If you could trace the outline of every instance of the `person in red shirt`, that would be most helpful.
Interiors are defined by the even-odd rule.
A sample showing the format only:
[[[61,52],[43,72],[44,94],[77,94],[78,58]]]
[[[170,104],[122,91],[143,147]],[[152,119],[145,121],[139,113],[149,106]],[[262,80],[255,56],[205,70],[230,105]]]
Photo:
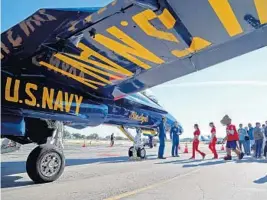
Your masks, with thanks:
[[[194,133],[193,145],[192,143],[193,147],[192,156],[190,159],[195,159],[195,153],[196,151],[201,154],[202,158],[204,159],[206,155],[205,153],[201,152],[198,148],[199,144],[199,140],[200,130],[197,123],[196,125],[195,123],[194,128],[195,130]]]
[[[224,160],[231,160],[232,158],[231,154],[231,150],[232,150],[236,153],[240,160],[241,159],[244,157],[244,153],[241,152],[237,147],[237,142],[239,139],[238,133],[236,129],[235,125],[231,124],[231,118],[227,115],[225,115],[221,121],[222,125],[226,126],[226,137],[224,138],[224,142],[227,141],[226,146],[227,155],[224,158]]]
[[[215,127],[213,122],[210,122],[209,126],[211,127],[211,140],[209,146],[209,148],[214,155],[213,159],[218,159],[218,155],[216,149],[216,144],[217,140],[216,133],[216,127]]]

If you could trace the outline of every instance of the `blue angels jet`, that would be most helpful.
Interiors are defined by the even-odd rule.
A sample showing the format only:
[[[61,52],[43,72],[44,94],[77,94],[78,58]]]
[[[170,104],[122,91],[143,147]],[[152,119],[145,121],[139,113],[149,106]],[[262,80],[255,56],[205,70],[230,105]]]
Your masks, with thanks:
[[[1,34],[1,85],[2,92],[1,105],[1,136],[21,144],[34,143],[40,145],[30,153],[26,163],[27,173],[34,182],[50,182],[56,180],[63,171],[65,162],[63,153],[57,149],[55,144],[47,143],[48,138],[59,128],[56,124],[68,123],[72,127],[81,128],[103,124],[110,124],[121,127],[140,128],[144,131],[155,131],[161,122],[163,117],[167,117],[167,125],[170,126],[176,119],[154,99],[145,94],[144,90],[171,80],[266,46],[267,42],[267,0],[124,0],[117,0],[102,8],[41,9]]]

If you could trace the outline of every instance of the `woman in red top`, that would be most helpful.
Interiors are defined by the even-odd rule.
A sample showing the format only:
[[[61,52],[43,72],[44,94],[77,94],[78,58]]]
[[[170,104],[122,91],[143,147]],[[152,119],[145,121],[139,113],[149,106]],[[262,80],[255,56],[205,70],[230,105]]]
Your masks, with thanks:
[[[216,129],[213,122],[209,122],[211,123],[209,124],[211,128],[211,140],[209,145],[209,149],[211,150],[214,155],[213,159],[217,159],[218,157],[218,155],[216,151],[216,144],[217,140],[216,135]]]
[[[206,154],[198,150],[200,149],[198,149],[199,143],[199,139],[200,131],[197,123],[196,125],[195,123],[194,127],[195,131],[194,132],[193,147],[192,157],[189,159],[195,159],[195,153],[196,151],[201,154],[202,158],[204,159],[206,155]]]

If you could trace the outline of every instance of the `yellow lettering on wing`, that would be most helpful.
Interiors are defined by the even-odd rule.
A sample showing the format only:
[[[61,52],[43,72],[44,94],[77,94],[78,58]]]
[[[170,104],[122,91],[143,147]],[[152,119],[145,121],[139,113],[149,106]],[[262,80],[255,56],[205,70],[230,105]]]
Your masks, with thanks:
[[[8,77],[6,82],[5,91],[5,100],[9,101],[10,102],[18,102],[19,100],[19,92],[20,80],[15,79],[17,80],[15,80],[14,89],[13,95],[11,95],[11,86],[12,78]]]
[[[104,12],[104,11],[108,8],[104,7],[100,9],[100,11],[99,9],[97,13],[100,14]]]
[[[100,74],[102,74],[106,76],[118,78],[118,79],[120,78],[111,74],[95,68],[91,66],[89,66],[85,64],[68,57],[64,55],[58,53],[58,54],[53,55],[60,60],[78,69],[86,74],[95,78],[105,83],[110,84],[112,82],[98,75],[91,71],[94,71]]]
[[[60,72],[60,73],[69,77],[89,87],[95,89],[99,88],[94,85],[90,83],[87,83],[91,81],[92,80],[88,80],[74,75],[70,73],[66,72],[63,70],[59,69],[56,67],[50,64],[43,61],[41,61],[38,63],[42,66],[44,66],[55,71]]]
[[[148,9],[132,17],[133,21],[148,35],[153,37],[169,41],[174,42],[179,42],[177,38],[171,33],[156,29],[155,26],[150,23],[150,21],[156,18],[158,18],[167,29],[170,29],[174,27],[176,21],[175,19],[167,9],[164,9],[161,15],[157,16],[152,10]]]
[[[33,15],[33,17],[31,17],[23,21],[19,24],[20,28],[22,29],[26,36],[29,36],[33,31],[34,33],[35,29],[33,25],[33,22],[36,26],[40,26],[42,25],[41,22],[52,21],[56,20],[57,19],[53,16],[49,14],[47,14],[45,10],[39,10],[39,15],[37,14]],[[44,18],[45,17],[47,18],[45,19],[40,16],[41,14]]]
[[[223,25],[230,36],[232,37],[236,35],[240,34],[243,32],[242,28],[237,19],[229,2],[229,0],[208,0],[211,6],[219,19]],[[266,13],[266,10],[265,11]]]
[[[81,96],[75,95],[76,107],[75,113],[78,114],[79,114],[80,106],[82,102],[83,98],[83,96]]]
[[[101,44],[112,51],[113,51],[134,63],[144,69],[149,69],[152,67],[135,57],[136,56],[137,56],[145,60],[149,61],[153,63],[160,64],[164,63],[164,60],[163,60],[151,52],[143,46],[126,34],[115,26],[113,26],[107,29],[108,34],[109,33],[125,44],[123,44],[107,37],[101,34],[96,34],[94,40]]]
[[[70,94],[70,98],[69,95],[66,91],[65,93],[65,110],[66,112],[70,112],[71,107],[74,96],[74,94]]]
[[[83,44],[84,43],[79,43],[78,46],[81,50],[83,50],[80,55],[81,56],[77,56],[70,54],[66,54],[68,55],[75,58],[82,60],[87,63],[89,63],[104,69],[110,71],[123,75],[128,76],[132,76],[133,74],[133,73],[117,64],[114,62],[103,56],[97,52]],[[91,56],[97,58],[105,63],[107,63],[106,64],[90,59]],[[115,79],[120,79],[120,77],[113,77],[115,76],[111,77]]]
[[[212,44],[208,41],[203,39],[204,38],[197,37],[193,37],[190,47],[183,50],[174,50],[173,49],[172,54],[175,56],[179,58],[181,58],[190,54],[191,53],[193,53],[201,50],[211,45]]]
[[[84,19],[86,22],[91,22],[92,20],[92,15],[91,14]]]
[[[112,5],[113,7],[117,2],[117,0],[115,0],[111,3]]]
[[[11,30],[10,29],[7,33],[7,37],[9,41],[13,46],[14,47],[20,46],[22,42],[22,38],[18,35],[17,34],[16,38],[13,38],[13,31]]]
[[[56,17],[53,16],[45,12],[47,11],[45,9],[41,9],[40,11],[39,9],[39,13],[44,16],[46,16],[47,20],[45,21],[52,21],[57,20]]]
[[[63,95],[62,91],[58,91],[56,99],[54,105],[54,110],[58,111],[56,110],[60,109],[63,113],[64,110],[63,107]]]
[[[43,88],[42,103],[42,108],[46,109],[48,105],[48,107],[51,111],[53,108],[54,91],[54,89],[50,89],[50,90],[46,87]]]
[[[261,23],[262,24],[263,24],[267,23],[267,1],[265,0],[254,0],[255,6],[258,13],[259,19]]]
[[[68,28],[68,32],[69,31],[73,32],[77,30],[76,25],[80,22],[78,21],[73,21],[71,22],[70,23],[70,27]]]
[[[36,104],[36,98],[33,94],[31,90],[35,90],[35,91],[37,90],[37,86],[36,84],[28,83],[27,82],[25,89],[26,94],[29,96],[30,100],[29,99],[25,99],[25,104],[29,105],[30,106],[35,106]]]
[[[4,43],[1,42],[1,50],[2,50],[7,54],[11,53],[10,52],[9,50]],[[1,59],[5,58],[4,57],[4,56],[1,51]]]
[[[37,26],[41,26],[41,22],[35,19],[31,18],[28,18],[30,19],[25,19],[27,20],[23,21],[19,24],[21,28],[28,37],[32,31],[32,34],[35,30],[35,28],[32,23],[32,22]]]

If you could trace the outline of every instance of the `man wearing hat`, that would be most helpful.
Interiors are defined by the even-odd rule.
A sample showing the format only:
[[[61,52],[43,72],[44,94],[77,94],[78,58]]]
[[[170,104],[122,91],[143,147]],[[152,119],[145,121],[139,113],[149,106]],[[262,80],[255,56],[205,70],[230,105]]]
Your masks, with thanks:
[[[238,133],[236,129],[235,125],[231,124],[231,118],[227,115],[225,115],[221,121],[222,125],[226,126],[226,136],[224,139],[224,141],[227,140],[226,147],[227,154],[224,158],[224,160],[231,160],[232,158],[231,154],[231,150],[232,150],[236,153],[240,160],[241,159],[242,159],[244,155],[244,153],[243,153],[237,149],[237,142],[239,139]]]

